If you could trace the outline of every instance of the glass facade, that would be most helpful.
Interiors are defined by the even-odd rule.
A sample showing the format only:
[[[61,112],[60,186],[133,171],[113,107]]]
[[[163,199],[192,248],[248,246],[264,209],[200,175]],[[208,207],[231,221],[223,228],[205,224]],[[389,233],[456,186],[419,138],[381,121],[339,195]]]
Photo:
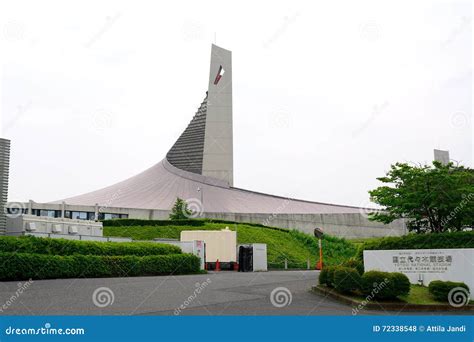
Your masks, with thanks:
[[[72,219],[87,220],[97,220],[94,212],[74,211],[66,210],[64,216],[66,218]],[[61,210],[53,210],[37,209],[33,209],[32,214],[36,216],[40,216],[60,218],[61,216]],[[103,213],[99,213],[98,220],[121,219],[128,218],[128,214]],[[8,208],[8,214],[15,214],[21,212],[26,214],[27,209],[16,209]]]

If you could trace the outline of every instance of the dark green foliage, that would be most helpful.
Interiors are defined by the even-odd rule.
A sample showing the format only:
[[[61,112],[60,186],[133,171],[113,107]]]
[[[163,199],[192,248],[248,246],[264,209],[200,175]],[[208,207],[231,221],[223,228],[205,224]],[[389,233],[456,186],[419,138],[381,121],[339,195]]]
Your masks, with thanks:
[[[328,266],[330,267],[322,267],[324,268],[320,271],[319,278],[319,284],[322,285],[330,286],[331,284],[331,282],[329,280],[329,269],[332,267]]]
[[[338,265],[356,254],[356,247],[345,239],[325,234],[322,239],[323,257],[324,265]],[[296,230],[291,230],[289,233],[294,239],[304,244],[310,251],[311,255],[315,255],[319,262],[319,250],[318,241],[315,237]]]
[[[4,266],[0,267],[0,280],[14,280],[37,279],[94,277],[118,277],[164,275],[194,273],[199,272],[199,258],[193,255],[187,254],[141,256],[109,256],[87,255],[71,255],[67,256],[23,253],[0,253],[0,264]]]
[[[397,281],[398,277],[392,277],[392,274],[388,272],[374,271],[370,271],[363,274],[361,280],[361,289],[363,294],[367,296],[377,299],[394,299],[398,296],[405,293],[397,292],[402,290],[404,285],[398,286],[395,285],[395,281]]]
[[[361,261],[363,257],[363,250],[386,250],[409,249],[435,249],[458,248],[474,248],[474,231],[467,231],[465,232],[459,232],[432,234],[427,235],[411,234],[399,237],[387,237],[366,242],[360,247],[358,256]]]
[[[335,271],[341,266],[334,266],[330,267],[326,267],[327,271],[327,278],[326,285],[330,287],[334,287],[334,277]]]
[[[265,226],[266,225],[255,223],[239,223],[231,221],[218,219],[209,219],[192,219],[168,220],[155,220],[133,219],[116,219],[106,220],[102,221],[104,227],[122,227],[126,228],[136,226],[159,226],[163,227],[172,226],[200,227],[204,227],[210,224],[224,224],[231,225],[240,224],[248,226],[259,227],[286,232],[290,230],[282,228]]]
[[[352,257],[350,258],[341,265],[343,266],[353,268],[357,270],[360,275],[362,275],[364,272],[364,265],[362,261],[354,257]]]
[[[78,254],[83,255],[104,255],[117,256],[130,255],[141,256],[154,255],[181,254],[180,247],[156,243],[144,242],[107,242],[81,241],[61,239],[40,238],[29,236],[18,237],[8,236],[0,236],[0,252],[12,252],[38,254],[42,254],[61,255],[65,256]]]
[[[178,197],[173,207],[169,216],[170,221],[171,220],[179,220],[188,219],[193,215],[193,211],[189,210],[186,201]]]
[[[373,214],[370,219],[386,223],[390,223],[396,219],[403,218],[407,219],[407,226],[410,230],[420,233],[431,232],[460,231],[465,227],[474,226],[474,173],[472,169],[456,166],[451,163],[444,165],[438,162],[433,162],[433,166],[424,165],[412,166],[405,163],[395,163],[385,177],[378,178],[379,181],[392,186],[385,185],[369,191],[372,201],[384,207],[384,210]]]
[[[333,279],[334,286],[336,290],[342,293],[350,293],[360,289],[361,283],[361,277],[359,273],[355,268],[345,267],[341,266],[336,268],[334,272]]]
[[[466,284],[462,282],[458,282],[444,281],[437,280],[430,282],[428,288],[429,292],[432,297],[436,300],[444,302],[448,302],[448,295],[450,291],[454,288],[459,287],[466,289],[469,293],[470,289]]]
[[[392,284],[394,292],[397,293],[397,296],[404,295],[408,295],[410,291],[410,282],[408,278],[405,274],[397,272],[392,272],[391,274],[390,272],[390,277]]]
[[[311,261],[309,266],[313,269],[319,259],[318,241],[313,236],[297,231],[264,226],[259,224],[248,223],[248,224],[217,220],[204,219],[188,220],[112,220],[104,221],[104,236],[129,237],[135,240],[150,240],[157,238],[179,239],[182,230],[221,230],[227,227],[231,230],[237,231],[238,244],[257,243],[267,243],[268,268],[284,268],[286,258],[289,269],[307,269],[307,260]],[[325,235],[322,241],[324,252],[324,265],[337,265],[356,255],[356,249],[353,244],[346,240]]]

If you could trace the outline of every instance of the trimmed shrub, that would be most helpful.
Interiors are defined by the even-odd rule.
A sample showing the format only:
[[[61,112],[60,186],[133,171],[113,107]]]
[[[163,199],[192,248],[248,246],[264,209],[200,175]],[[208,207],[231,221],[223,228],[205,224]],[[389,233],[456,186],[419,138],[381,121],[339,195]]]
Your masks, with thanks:
[[[397,293],[397,296],[409,294],[410,290],[410,282],[408,278],[405,274],[397,272],[392,272],[394,273],[390,273],[390,278],[395,293]]]
[[[363,250],[388,250],[411,249],[463,248],[474,248],[474,231],[467,231],[465,232],[453,232],[425,234],[410,234],[399,237],[387,237],[380,239],[371,240],[364,243],[359,250],[358,257],[361,261],[363,257]]]
[[[336,290],[342,293],[349,293],[360,289],[361,283],[361,276],[355,268],[345,267],[342,266],[335,269],[334,274],[334,278],[333,282]]]
[[[324,268],[320,271],[319,278],[319,284],[321,285],[325,285],[329,286],[330,285],[329,278],[329,269],[332,267],[322,267]]]
[[[376,271],[370,271],[364,273],[361,278],[361,290],[364,295],[371,296],[377,299],[392,299],[398,296],[392,284],[394,282],[391,278],[390,273],[386,272]]]
[[[327,283],[326,281],[327,286],[332,287],[334,287],[334,274],[336,270],[339,266],[333,266],[331,267],[326,267],[327,269]]]
[[[59,255],[65,256],[70,255],[103,255],[118,256],[133,255],[138,256],[157,255],[180,254],[181,250],[179,247],[170,245],[148,242],[108,242],[82,241],[61,239],[41,238],[30,236],[15,237],[13,236],[2,236],[0,239],[0,252],[12,252],[38,254]]]
[[[344,262],[342,266],[353,268],[357,270],[360,275],[362,275],[364,272],[364,265],[362,261],[352,257],[353,258],[349,258],[346,262]]]
[[[77,255],[66,256],[23,253],[0,253],[0,264],[4,266],[0,267],[0,280],[50,279],[54,278],[107,277],[121,277],[162,275],[196,273],[200,271],[200,262],[198,257],[190,254],[159,255],[147,256],[111,256]]]
[[[448,295],[450,291],[454,288],[459,287],[466,289],[469,294],[470,288],[465,283],[461,282],[457,282],[445,281],[436,280],[431,282],[428,287],[428,290],[430,294],[435,300],[444,302],[448,302]]]

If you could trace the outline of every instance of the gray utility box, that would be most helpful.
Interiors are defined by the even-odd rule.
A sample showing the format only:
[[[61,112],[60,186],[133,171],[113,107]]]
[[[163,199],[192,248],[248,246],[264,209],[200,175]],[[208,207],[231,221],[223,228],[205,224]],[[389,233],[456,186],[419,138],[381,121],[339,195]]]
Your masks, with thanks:
[[[267,271],[267,244],[256,243],[254,244],[241,244],[237,246],[237,258],[240,272],[248,272]]]

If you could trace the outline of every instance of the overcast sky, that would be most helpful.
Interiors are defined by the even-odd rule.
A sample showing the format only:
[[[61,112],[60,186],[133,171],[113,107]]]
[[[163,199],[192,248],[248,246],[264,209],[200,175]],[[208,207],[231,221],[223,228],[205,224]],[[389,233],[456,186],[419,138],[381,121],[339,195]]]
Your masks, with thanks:
[[[451,158],[472,168],[473,156],[472,105],[472,18],[470,2],[330,1],[174,1],[170,2],[116,1],[12,1],[2,4],[0,33],[2,66],[1,99],[2,136],[12,140],[9,201],[50,201],[80,194],[113,184],[136,174],[160,161],[190,121],[203,98],[207,87],[211,44],[216,38],[217,44],[233,52],[234,150],[234,186],[285,196],[332,203],[368,206],[368,190],[380,184],[376,181],[395,161],[431,162],[434,148],[450,150]]]

